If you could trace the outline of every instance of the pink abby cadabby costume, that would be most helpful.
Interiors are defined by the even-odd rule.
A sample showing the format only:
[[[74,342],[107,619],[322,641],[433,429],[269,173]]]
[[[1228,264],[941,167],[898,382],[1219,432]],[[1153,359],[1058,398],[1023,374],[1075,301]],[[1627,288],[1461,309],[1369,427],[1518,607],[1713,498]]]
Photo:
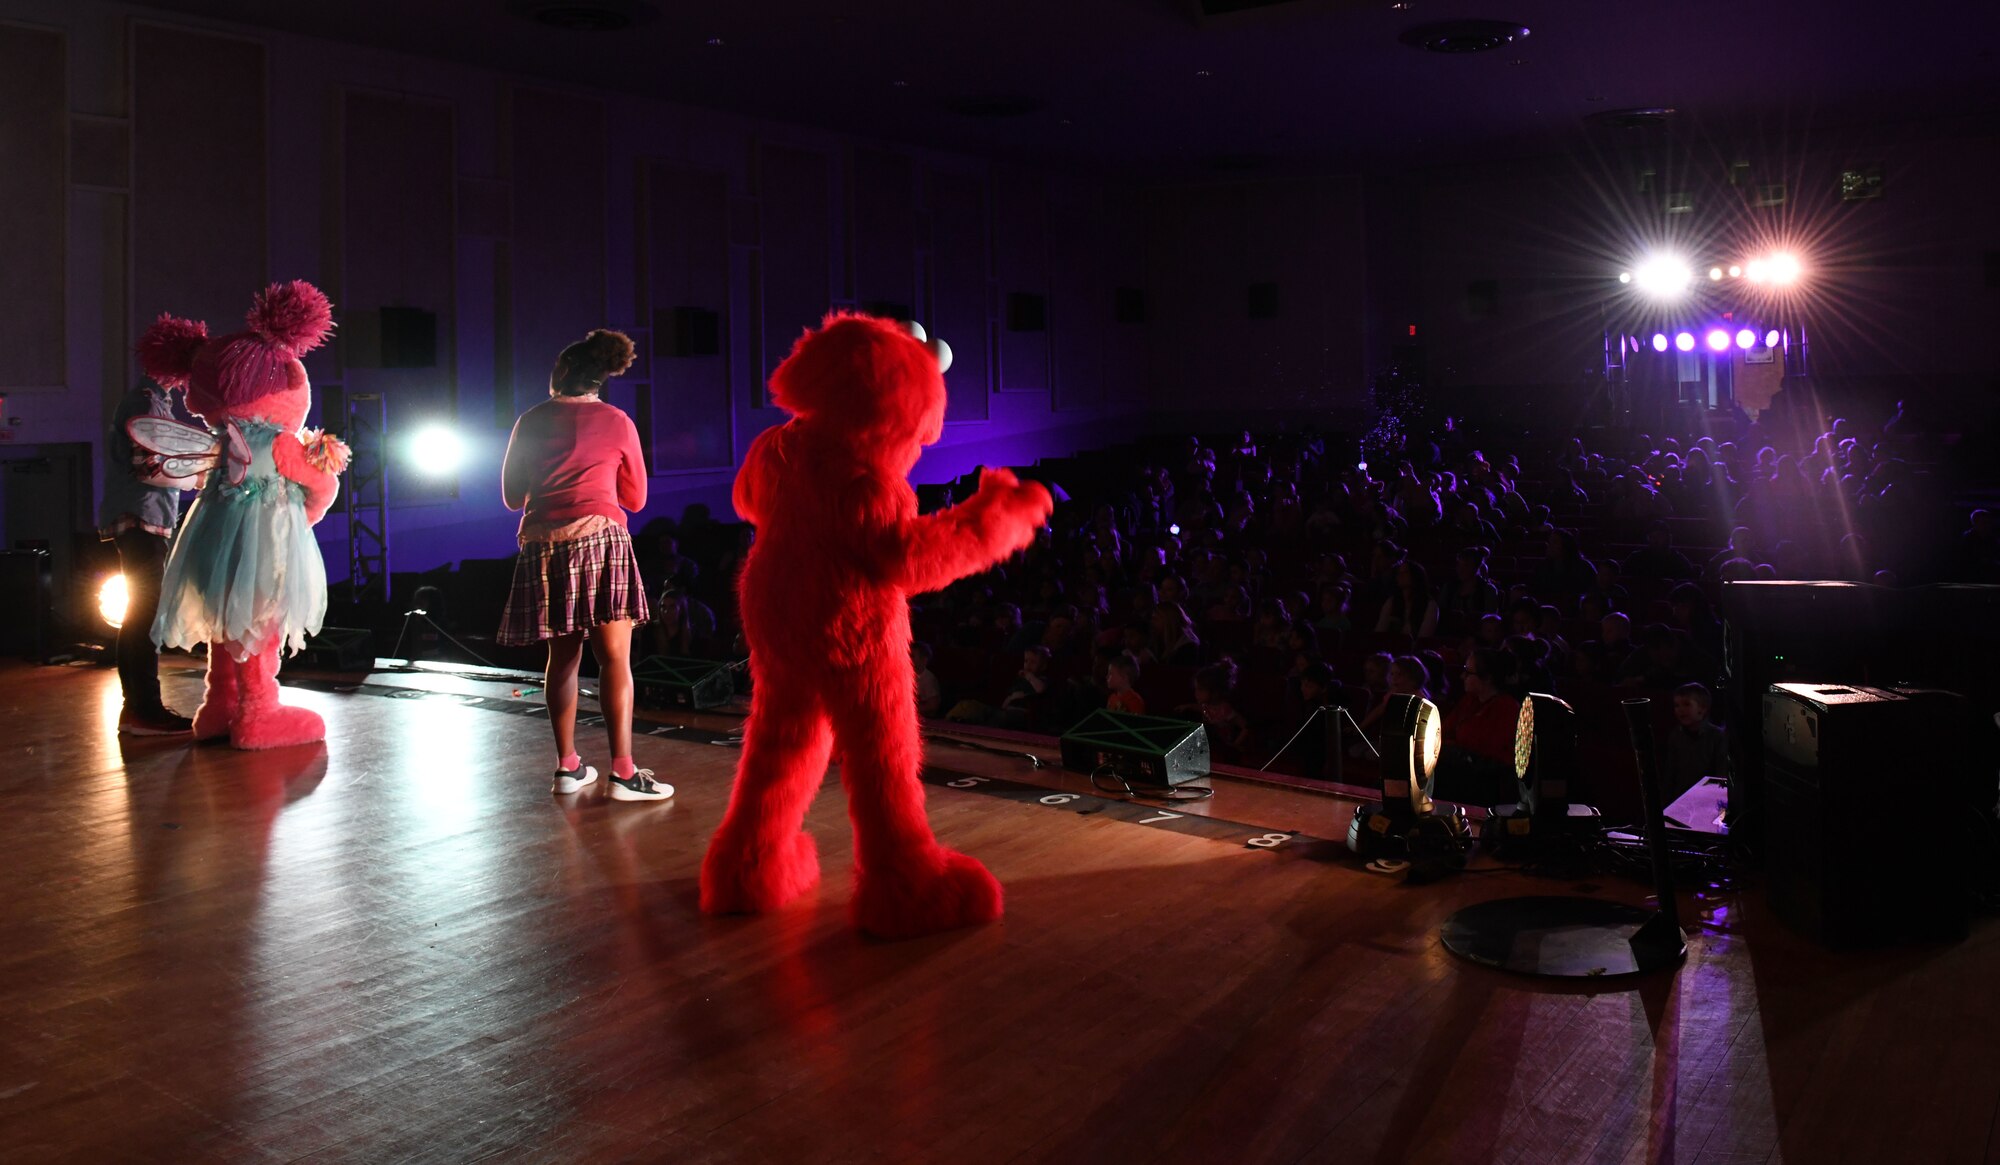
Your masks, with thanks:
[[[299,357],[322,344],[333,325],[327,297],[303,280],[269,286],[255,301],[244,331],[210,341],[205,324],[162,315],[139,342],[144,371],[165,387],[186,385],[188,407],[212,429],[209,435],[181,426],[183,441],[156,427],[132,434],[177,469],[203,459],[210,465],[206,484],[175,538],[165,570],[153,641],[165,648],[208,644],[207,690],[192,727],[197,740],[227,736],[235,748],[258,749],[319,741],[325,725],[314,711],[281,705],[276,677],[282,651],[302,649],[306,636],[319,631],[327,602],[324,564],[312,532],[334,499],[348,450],[336,440],[300,431],[311,402],[311,388]]]

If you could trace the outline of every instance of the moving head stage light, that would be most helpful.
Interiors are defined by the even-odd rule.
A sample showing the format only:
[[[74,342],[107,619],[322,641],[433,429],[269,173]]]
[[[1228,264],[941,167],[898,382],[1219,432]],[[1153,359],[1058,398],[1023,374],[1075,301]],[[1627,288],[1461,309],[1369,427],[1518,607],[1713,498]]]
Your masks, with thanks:
[[[1578,772],[1576,753],[1577,731],[1575,712],[1568,703],[1553,695],[1531,692],[1521,703],[1516,726],[1513,765],[1519,793],[1517,804],[1490,807],[1481,825],[1480,839],[1487,847],[1499,850],[1506,856],[1529,856],[1535,847],[1552,839],[1594,835],[1601,827],[1601,813],[1592,806],[1570,802],[1570,790]]]
[[[1420,696],[1396,694],[1389,697],[1386,719],[1388,725],[1381,763],[1382,801],[1358,806],[1348,828],[1347,848],[1368,859],[1407,859],[1413,863],[1413,874],[1435,875],[1463,868],[1470,845],[1470,831],[1464,811],[1456,806],[1440,806],[1432,799],[1441,745],[1441,716],[1435,704]]]

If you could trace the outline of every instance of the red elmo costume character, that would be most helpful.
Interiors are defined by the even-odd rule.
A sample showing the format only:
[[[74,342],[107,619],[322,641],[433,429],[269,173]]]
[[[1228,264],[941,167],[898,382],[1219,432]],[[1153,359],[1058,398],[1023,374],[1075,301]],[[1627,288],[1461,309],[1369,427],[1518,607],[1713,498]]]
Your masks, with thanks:
[[[857,881],[852,914],[860,930],[885,939],[914,936],[993,920],[1002,913],[1002,888],[980,862],[938,844],[926,820],[920,774],[923,752],[915,699],[907,600],[990,566],[1031,543],[1053,508],[1048,490],[1002,469],[985,469],[975,496],[953,508],[920,517],[907,476],[925,446],[940,439],[946,399],[939,351],[891,320],[837,313],[800,339],[771,379],[773,399],[793,417],[755,440],[735,481],[734,506],[759,532],[739,580],[740,607],[756,685],[729,807],[703,863],[702,907],[716,914],[776,909],[816,883],[819,872],[816,848],[802,821],[837,745],[855,838]]]

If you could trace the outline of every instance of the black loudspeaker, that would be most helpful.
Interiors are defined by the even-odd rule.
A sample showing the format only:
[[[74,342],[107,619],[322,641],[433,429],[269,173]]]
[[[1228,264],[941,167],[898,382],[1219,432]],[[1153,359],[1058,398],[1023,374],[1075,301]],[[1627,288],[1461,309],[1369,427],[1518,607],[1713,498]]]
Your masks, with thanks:
[[[43,663],[49,658],[53,626],[52,575],[50,554],[44,550],[25,549],[0,551],[0,609],[8,613],[0,622],[0,652]]]
[[[324,627],[319,634],[308,637],[304,650],[293,658],[299,666],[313,670],[348,673],[373,671],[374,663],[372,633],[365,629]]]
[[[1038,332],[1046,330],[1046,297],[1040,294],[1023,292],[1012,292],[1006,296],[1006,328],[1012,332]]]
[[[710,709],[728,704],[734,696],[735,684],[731,666],[717,661],[652,655],[633,667],[633,676],[637,697],[642,706],[660,708]]]
[[[1210,770],[1210,747],[1204,726],[1180,720],[1123,713],[1098,708],[1075,725],[1060,740],[1064,768],[1089,775],[1106,770],[1131,784],[1164,787],[1179,785],[1207,775]]]
[[[1246,304],[1248,317],[1252,319],[1276,319],[1279,315],[1279,296],[1278,285],[1274,282],[1251,283],[1247,289]]]
[[[654,314],[654,334],[658,352],[667,357],[701,357],[718,355],[720,350],[719,317],[715,311],[695,306],[682,305],[669,308],[657,309]]]
[[[1146,322],[1147,316],[1146,297],[1142,289],[1127,287],[1114,288],[1114,321],[1120,324],[1141,324]]]
[[[1964,812],[1940,786],[1942,775],[1921,765],[1930,737],[1942,729],[1941,703],[1859,685],[1785,683],[1772,685],[1763,695],[1761,713],[1764,762],[1764,843],[1768,903],[1780,920],[1831,948],[1877,945],[1907,939],[1946,939],[1965,935],[1969,906],[1953,815]]]
[[[380,366],[384,368],[429,368],[437,365],[437,319],[434,313],[420,309],[407,307],[384,307],[379,309],[380,353]]]

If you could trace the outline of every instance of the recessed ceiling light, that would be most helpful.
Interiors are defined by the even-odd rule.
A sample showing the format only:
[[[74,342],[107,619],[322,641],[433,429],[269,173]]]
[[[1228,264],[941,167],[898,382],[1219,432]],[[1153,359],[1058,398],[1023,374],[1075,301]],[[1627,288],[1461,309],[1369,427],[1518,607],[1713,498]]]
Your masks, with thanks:
[[[706,45],[710,47],[723,47],[725,41],[720,37],[711,37],[706,40]]]
[[[1411,10],[1413,6],[1410,0],[1397,0],[1389,6],[1395,11],[1407,11]]]
[[[899,88],[907,88],[909,83],[905,80],[899,80],[891,81],[892,87]]]
[[[1212,77],[1212,71],[1208,69],[1200,69],[1196,71],[1196,76],[1202,78]]]

